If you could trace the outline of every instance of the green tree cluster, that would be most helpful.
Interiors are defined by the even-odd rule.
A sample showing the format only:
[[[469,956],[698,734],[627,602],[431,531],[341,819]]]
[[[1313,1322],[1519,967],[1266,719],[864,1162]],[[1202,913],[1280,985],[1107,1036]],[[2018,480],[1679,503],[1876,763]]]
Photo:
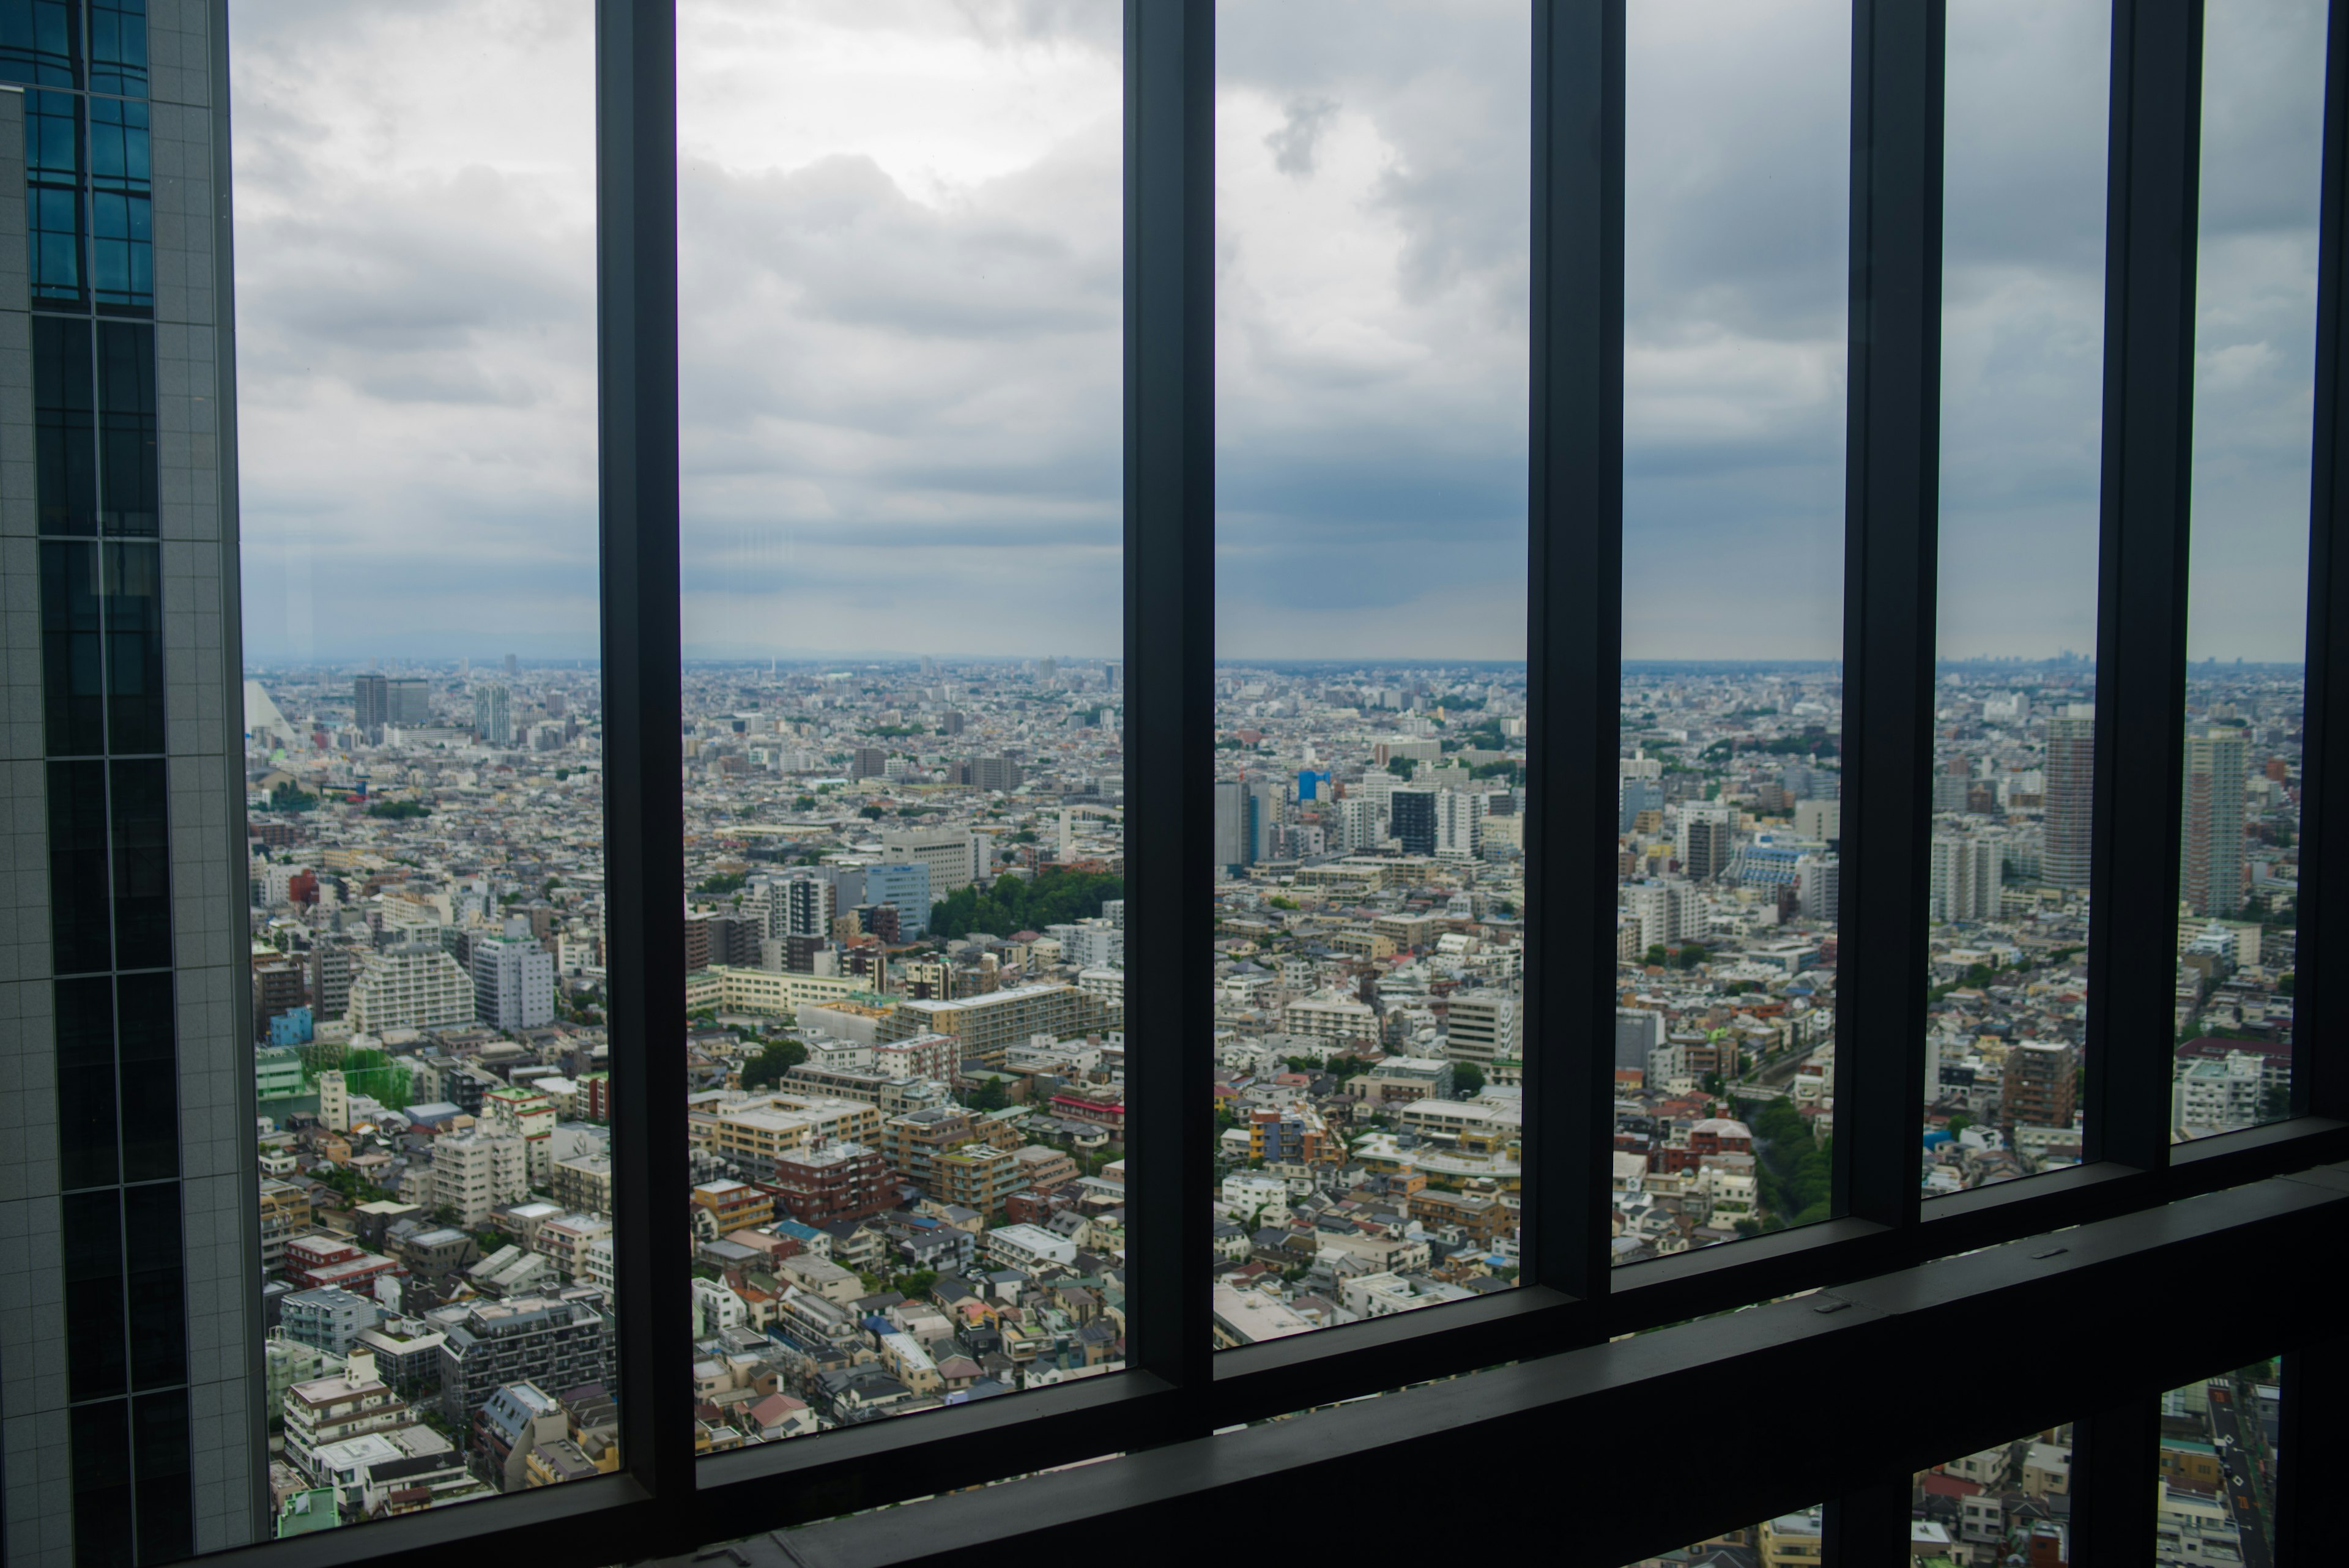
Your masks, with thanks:
[[[371,818],[397,821],[417,820],[431,815],[430,808],[419,802],[409,800],[396,801],[380,801],[369,804],[365,814]]]
[[[1482,1067],[1474,1063],[1461,1062],[1453,1065],[1453,1080],[1455,1098],[1465,1100],[1474,1098],[1486,1085],[1486,1078]]]
[[[696,884],[695,891],[701,893],[721,895],[732,893],[746,886],[749,874],[745,872],[716,873]]]
[[[1820,1141],[1789,1100],[1780,1099],[1765,1102],[1749,1122],[1760,1143],[1757,1172],[1761,1203],[1772,1227],[1811,1223],[1827,1217],[1830,1200],[1832,1139]]]
[[[978,930],[1004,936],[1020,929],[1040,930],[1051,924],[1075,921],[1099,915],[1104,901],[1123,898],[1123,877],[1112,874],[1070,871],[1055,867],[1045,869],[1030,881],[1006,874],[985,890],[972,882],[933,905],[930,935],[944,940],[962,937]]]
[[[279,784],[269,794],[266,809],[289,813],[301,813],[316,809],[319,796],[302,791],[291,782]]]
[[[745,1088],[760,1088],[777,1085],[788,1071],[804,1062],[807,1056],[806,1047],[797,1040],[782,1039],[766,1043],[757,1054],[745,1064],[740,1075],[740,1084]]]

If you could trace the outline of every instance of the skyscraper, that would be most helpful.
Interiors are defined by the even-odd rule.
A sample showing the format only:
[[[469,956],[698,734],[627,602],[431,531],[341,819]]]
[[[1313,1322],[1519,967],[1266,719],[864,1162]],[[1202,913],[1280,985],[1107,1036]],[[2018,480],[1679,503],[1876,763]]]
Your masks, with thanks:
[[[1929,901],[1930,919],[1947,921],[1976,921],[1994,919],[2000,914],[2002,892],[2002,863],[1995,845],[1961,834],[1935,834],[1930,844]]]
[[[474,694],[475,729],[481,740],[492,746],[507,746],[513,742],[513,728],[510,689],[502,684],[489,683],[478,688]]]
[[[1436,795],[1434,853],[1442,858],[1470,860],[1477,858],[1482,847],[1482,825],[1489,800],[1484,794],[1446,789]]]
[[[2095,726],[2095,705],[2076,703],[2047,720],[2044,826],[2043,879],[2052,886],[2085,888],[2091,873]]]
[[[389,717],[389,700],[387,679],[380,674],[364,673],[354,678],[353,703],[355,726],[370,740],[379,740]]]
[[[1691,803],[1680,807],[1676,849],[1684,875],[1695,882],[1713,879],[1727,868],[1734,845],[1734,811],[1724,805]]]
[[[2206,733],[2189,736],[2185,744],[2183,811],[2181,820],[2181,896],[2194,915],[2225,918],[2240,912],[2243,898],[2245,851],[2245,784],[2249,755],[2243,730],[2215,726]]]
[[[0,450],[22,478],[0,501],[0,665],[31,677],[43,721],[0,729],[20,834],[10,925],[22,934],[0,976],[0,1147],[47,1174],[8,1184],[0,1211],[20,1304],[0,1314],[0,1368],[6,1368],[5,1555],[12,1564],[157,1562],[245,1542],[264,1532],[255,1150],[246,950],[235,492],[228,269],[214,261],[215,224],[225,223],[227,152],[210,5],[153,0],[143,5],[10,7],[0,106]]]
[[[1404,854],[1415,856],[1433,856],[1436,850],[1436,791],[1425,789],[1396,789],[1390,795],[1391,830],[1401,842]]]

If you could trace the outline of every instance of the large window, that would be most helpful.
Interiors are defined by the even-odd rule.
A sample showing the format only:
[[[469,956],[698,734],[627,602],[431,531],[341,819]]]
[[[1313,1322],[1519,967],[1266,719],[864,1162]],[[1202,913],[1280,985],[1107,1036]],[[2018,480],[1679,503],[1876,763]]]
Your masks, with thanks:
[[[808,1524],[798,1557],[1054,1556],[1200,1530],[1307,1542],[1363,1480],[1434,1473],[1570,1527],[1591,1562],[2107,1556],[2309,1551],[2348,1374],[2322,1273],[2349,1204],[2349,1080],[2296,1036],[2337,1032],[2322,974],[2349,724],[2336,428],[2349,46],[2311,4],[1192,0],[328,5],[212,0],[0,0],[0,638],[15,722],[0,726],[0,1390],[8,1561],[132,1567],[230,1551],[240,1566],[509,1551],[577,1568]],[[1365,1514],[1377,1549],[1456,1551],[1481,1514],[1400,1491]]]
[[[603,705],[595,628],[591,29],[585,16],[463,6],[427,15],[242,0],[233,6],[241,472],[250,1025],[258,1149],[259,1404],[270,1442],[264,1539],[352,1527],[616,1471],[622,1462],[618,1355]]]

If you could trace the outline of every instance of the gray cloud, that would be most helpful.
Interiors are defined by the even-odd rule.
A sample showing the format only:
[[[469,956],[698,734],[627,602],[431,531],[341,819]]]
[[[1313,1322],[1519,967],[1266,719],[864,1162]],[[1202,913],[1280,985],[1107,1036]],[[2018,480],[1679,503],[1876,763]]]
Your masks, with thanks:
[[[1120,6],[1112,0],[693,0],[683,11],[681,250],[688,639],[697,651],[1112,652],[1121,640]],[[257,654],[595,652],[592,52],[585,10],[563,0],[367,8],[235,0],[241,419],[250,643]],[[1226,0],[1218,7],[1218,637],[1228,656],[1514,655],[1523,641],[1529,36],[1523,0]],[[1833,657],[1841,638],[1848,9],[1832,0],[1671,0],[1630,10],[1626,628],[1632,657]],[[1949,653],[2051,651],[2092,642],[2100,415],[2107,8],[2090,0],[1971,0],[1951,9],[1945,300],[1941,644]],[[2321,4],[2236,0],[2210,15],[2191,631],[2197,652],[2295,657],[2304,568]]]

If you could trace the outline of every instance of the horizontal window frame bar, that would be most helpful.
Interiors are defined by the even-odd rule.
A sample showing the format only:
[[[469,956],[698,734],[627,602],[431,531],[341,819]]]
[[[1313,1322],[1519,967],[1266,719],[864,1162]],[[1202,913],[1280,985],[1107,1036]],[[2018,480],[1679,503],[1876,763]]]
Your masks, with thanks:
[[[2326,1260],[2286,1241],[2307,1228],[2349,1222],[2349,1169],[2330,1168],[2325,1183],[2275,1179],[2088,1225],[2052,1251],[2027,1240],[1858,1282],[1830,1295],[1782,1302],[1485,1373],[1070,1470],[713,1549],[686,1561],[761,1568],[856,1568],[1005,1560],[1212,1517],[1239,1539],[1292,1514],[1299,1490],[1396,1459],[1432,1469],[1472,1464],[1493,1496],[1542,1498],[1561,1473],[1606,1473],[1618,1505],[1592,1511],[1576,1541],[1582,1561],[1623,1562],[1868,1485],[1891,1482],[1951,1457],[2204,1376],[2327,1331]],[[2038,1376],[1919,1419],[1913,1389],[1904,1378],[1816,1378],[1816,1366],[1897,1366],[1917,1343],[1982,1322],[2060,1321],[2064,1306],[2134,1297],[2156,1290],[2173,1310],[2106,1324]],[[1784,1412],[1777,1441],[1752,1447],[1696,1488],[1664,1467],[1622,1467],[1619,1456],[1667,1443],[1691,1401],[1798,1380],[1805,1394]],[[1381,1513],[1381,1544],[1407,1549],[1457,1540],[1454,1515]],[[2199,1324],[2191,1340],[2168,1329],[2181,1312]],[[1850,1432],[1870,1433],[1868,1452],[1854,1460]]]

